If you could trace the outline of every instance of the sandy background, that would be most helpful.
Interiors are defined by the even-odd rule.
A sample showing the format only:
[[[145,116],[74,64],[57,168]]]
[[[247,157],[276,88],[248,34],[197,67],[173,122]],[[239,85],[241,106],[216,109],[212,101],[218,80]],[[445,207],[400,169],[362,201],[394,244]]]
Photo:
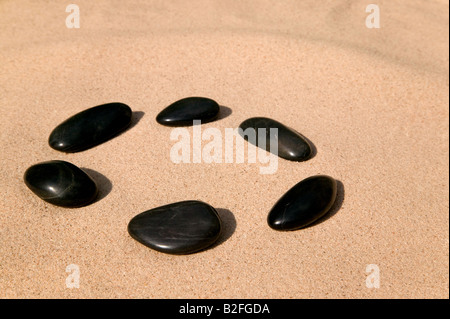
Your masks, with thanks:
[[[75,1],[80,8],[80,30],[65,27],[67,1],[0,0],[0,190],[0,298],[449,298],[449,206],[448,1],[376,1],[381,11],[381,29],[368,29],[365,25],[367,1],[188,1]],[[175,164],[170,161],[170,129],[157,124],[154,118],[164,107],[180,98],[197,95],[213,98],[225,108],[220,120],[201,127],[234,128],[249,116],[269,116],[292,127],[311,139],[318,151],[314,158],[301,164],[280,160],[276,175],[259,175],[259,164]],[[187,199],[202,200],[218,208],[226,229],[217,246],[197,254],[179,257],[158,253],[134,241],[127,233],[127,225],[132,216],[154,207]],[[135,112],[132,126],[127,132],[97,147],[77,154],[65,154],[52,150],[46,142],[52,129],[66,118],[89,107],[113,101],[127,103]],[[271,230],[266,223],[267,214],[276,201],[298,181],[315,174],[328,174],[342,182],[337,203],[328,219],[304,230],[285,233]],[[100,197],[93,205],[77,209],[57,208],[39,199],[22,183],[23,172],[34,163],[53,159],[66,160],[88,170],[100,186]],[[76,263],[80,270],[80,289],[66,289],[66,266]],[[380,289],[366,288],[366,265],[377,264],[380,270]]]

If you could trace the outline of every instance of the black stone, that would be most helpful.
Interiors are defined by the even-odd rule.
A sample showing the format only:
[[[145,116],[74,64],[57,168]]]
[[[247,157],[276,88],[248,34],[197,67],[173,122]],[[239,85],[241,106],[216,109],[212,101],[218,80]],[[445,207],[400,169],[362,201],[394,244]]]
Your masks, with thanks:
[[[215,120],[219,113],[220,108],[217,102],[211,99],[202,97],[189,97],[177,101],[170,105],[159,113],[156,118],[156,121],[160,124],[168,126],[186,126],[193,125],[193,120],[201,120],[202,123],[206,123]]]
[[[190,254],[206,248],[215,242],[219,237],[221,230],[221,223],[219,215],[214,208],[207,204],[199,201],[183,201],[152,209],[135,216],[129,223],[128,227],[128,231],[132,238],[145,245],[158,251],[171,254]]]
[[[121,103],[109,103],[90,108],[74,115],[56,127],[49,136],[49,144],[53,149],[69,153],[82,151],[88,149],[104,142],[116,135],[127,128],[131,122],[132,111],[129,106]]]
[[[331,177],[322,175],[318,175],[306,179],[297,184],[278,200],[268,215],[268,223],[270,227],[276,230],[294,230],[305,227],[316,221],[325,215],[332,206],[335,201],[337,192],[337,182]]]
[[[89,204],[95,199],[98,190],[96,184],[89,175],[76,166],[66,161],[61,161],[56,160],[52,161],[44,162],[32,166],[28,168],[24,175],[24,180],[29,189],[39,197],[44,200],[54,205],[65,207],[80,207]]]
[[[255,117],[246,120],[240,124],[239,129],[240,127],[239,133],[245,140],[259,147],[261,147],[261,142],[258,142],[260,138],[265,138],[258,135],[258,129],[260,128],[265,129],[266,137],[265,147],[262,148],[270,152],[270,128],[274,128],[278,129],[278,156],[285,159],[293,161],[304,161],[309,159],[312,155],[312,148],[308,141],[300,134],[287,126],[272,119],[261,117]],[[256,136],[255,140],[251,139],[249,140],[248,135],[244,133],[247,128],[254,129]]]

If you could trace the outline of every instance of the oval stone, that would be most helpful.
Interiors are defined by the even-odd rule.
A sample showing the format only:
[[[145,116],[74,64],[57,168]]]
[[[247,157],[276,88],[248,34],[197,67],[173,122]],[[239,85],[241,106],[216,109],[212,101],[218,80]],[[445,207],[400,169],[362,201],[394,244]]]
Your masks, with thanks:
[[[131,121],[132,111],[129,106],[121,103],[109,103],[93,107],[76,114],[57,126],[51,133],[49,137],[49,145],[56,150],[70,153],[82,151],[88,149],[104,142],[126,129],[130,125]]]
[[[293,161],[304,161],[309,159],[312,155],[312,149],[310,144],[302,135],[281,123],[269,118],[261,117],[255,117],[246,120],[240,124],[239,134],[246,140],[252,144],[262,148],[271,153],[270,147],[272,138],[277,138],[278,145],[277,152],[279,153],[271,152],[282,158]],[[270,131],[271,127],[277,129],[277,133],[271,136]],[[265,140],[263,135],[259,137],[259,133],[265,133]],[[260,140],[265,141],[265,145],[260,142]],[[252,137],[252,131],[254,134]]]
[[[163,110],[157,115],[156,120],[159,124],[170,126],[186,126],[193,125],[193,120],[199,120],[203,123],[210,122],[217,118],[220,108],[217,102],[211,99],[202,97],[188,97],[175,102]]]
[[[213,207],[205,203],[198,201],[183,201],[148,210],[136,216],[129,222],[128,229],[130,236],[139,242],[151,248],[161,252],[172,254],[190,254],[206,248],[214,243],[218,238],[221,232],[221,223],[219,215]]]
[[[97,188],[96,184],[89,175],[73,164],[65,161],[54,160],[33,165],[27,169],[24,175],[24,180],[29,189],[39,197],[44,200],[54,205],[65,207],[78,207],[86,205],[93,201],[97,194]]]
[[[337,192],[337,182],[331,177],[322,175],[318,175],[306,179],[297,184],[289,190],[286,194],[281,197],[271,210],[268,216],[268,223],[270,227],[276,230],[295,230],[307,226],[316,221],[325,215],[333,205],[335,201]]]

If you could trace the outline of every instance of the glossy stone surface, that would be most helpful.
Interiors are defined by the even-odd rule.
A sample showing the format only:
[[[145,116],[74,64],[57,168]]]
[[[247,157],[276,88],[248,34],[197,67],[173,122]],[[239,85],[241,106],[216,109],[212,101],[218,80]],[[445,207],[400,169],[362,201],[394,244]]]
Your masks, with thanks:
[[[279,199],[270,212],[268,216],[268,223],[270,227],[276,230],[295,230],[307,226],[316,221],[325,215],[333,205],[335,201],[337,192],[337,183],[332,177],[321,175],[310,177],[302,181],[293,187],[284,195]]]
[[[215,242],[219,237],[221,230],[221,222],[219,216],[214,208],[207,204],[199,201],[183,201],[152,209],[135,216],[129,223],[128,227],[128,231],[132,238],[145,245],[158,251],[171,254],[190,254],[206,248]]]
[[[202,97],[189,97],[177,101],[170,105],[159,113],[156,118],[157,122],[160,124],[168,126],[186,126],[193,125],[193,120],[201,120],[201,124],[212,121],[217,118],[220,110],[218,103],[211,99]]]
[[[116,135],[127,128],[131,122],[132,111],[129,106],[121,103],[109,103],[93,107],[76,114],[57,126],[51,133],[49,137],[49,144],[53,149],[69,153],[82,151],[90,148],[102,143]]]
[[[44,162],[32,166],[27,169],[24,175],[24,182],[32,192],[42,199],[54,205],[65,207],[78,207],[86,205],[93,201],[97,194],[97,187],[95,182],[86,173],[76,166],[66,161],[61,161],[56,160],[52,161]]]
[[[261,147],[270,153],[270,128],[278,128],[278,156],[285,159],[293,161],[304,161],[309,159],[312,155],[312,149],[310,144],[302,135],[281,123],[269,118],[259,117],[255,117],[246,120],[238,127],[243,130],[239,132],[242,137],[249,142],[257,146],[259,140],[258,129],[260,128],[265,129],[266,139],[265,147]],[[254,129],[257,138],[252,142],[245,133],[245,129]]]

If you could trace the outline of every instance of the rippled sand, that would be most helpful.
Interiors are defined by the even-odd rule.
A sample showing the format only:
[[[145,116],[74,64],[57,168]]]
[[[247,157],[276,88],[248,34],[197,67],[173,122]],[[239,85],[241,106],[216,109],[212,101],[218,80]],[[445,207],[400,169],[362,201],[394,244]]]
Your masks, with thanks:
[[[0,149],[0,189],[0,297],[5,298],[143,298],[449,298],[449,100],[448,1],[377,1],[380,8],[380,29],[367,29],[365,7],[374,1],[257,1],[76,1],[80,9],[80,29],[66,28],[66,2],[0,0]],[[170,159],[170,128],[157,124],[155,117],[166,105],[186,96],[212,97],[229,111],[218,121],[202,125],[225,130],[252,116],[271,117],[293,128],[311,140],[318,152],[314,158],[299,164],[279,159],[277,174],[259,175],[259,164],[174,164]],[[204,200],[218,209],[225,225],[223,237],[214,248],[193,255],[171,256],[155,252],[134,241],[126,232],[130,218],[151,208],[186,199]],[[127,103],[135,112],[133,128],[104,144],[81,153],[65,154],[52,150],[46,142],[52,129],[66,118],[89,107],[113,101]],[[298,181],[315,174],[327,174],[341,181],[336,206],[326,220],[303,230],[288,233],[272,231],[266,223],[267,214],[277,200]],[[58,208],[41,201],[26,188],[21,176],[31,164],[52,159],[66,160],[89,170],[100,186],[100,200],[79,210]],[[80,289],[66,288],[67,265],[76,264],[80,271]],[[373,273],[368,265],[379,267],[380,288],[367,288],[366,278]]]

